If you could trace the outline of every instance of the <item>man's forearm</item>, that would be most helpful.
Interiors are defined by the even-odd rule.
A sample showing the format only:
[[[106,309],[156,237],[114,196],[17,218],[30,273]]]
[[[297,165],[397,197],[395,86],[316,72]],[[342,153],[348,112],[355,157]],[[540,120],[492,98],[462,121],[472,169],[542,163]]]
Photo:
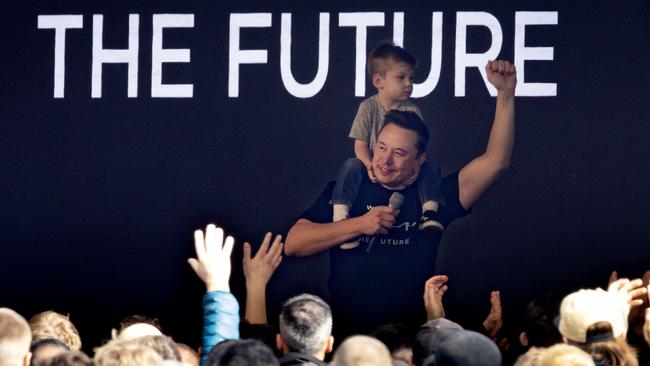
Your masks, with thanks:
[[[285,241],[285,254],[292,256],[305,256],[317,254],[337,245],[345,242],[362,234],[360,226],[357,222],[357,217],[336,222],[326,223],[315,223],[301,218],[290,230]]]
[[[502,169],[508,168],[511,160],[515,136],[515,126],[514,122],[515,118],[515,101],[514,91],[503,92],[499,91],[496,101],[495,119],[491,130],[485,155]]]
[[[459,171],[459,184],[460,202],[465,209],[469,209],[510,165],[515,136],[515,100],[514,91],[505,92],[499,91],[496,101],[496,112],[485,153],[473,160]]]

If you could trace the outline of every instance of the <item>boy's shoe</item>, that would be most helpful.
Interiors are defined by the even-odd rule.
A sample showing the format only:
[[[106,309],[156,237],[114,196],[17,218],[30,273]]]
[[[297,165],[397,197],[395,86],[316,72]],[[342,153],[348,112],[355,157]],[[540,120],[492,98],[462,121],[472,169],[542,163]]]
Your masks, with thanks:
[[[424,230],[429,229],[439,231],[443,231],[444,227],[437,218],[438,214],[437,212],[432,210],[428,210],[423,212],[420,220],[419,230]]]
[[[340,245],[340,248],[343,249],[351,249],[356,248],[360,244],[359,240],[355,240],[355,241],[344,243]]]

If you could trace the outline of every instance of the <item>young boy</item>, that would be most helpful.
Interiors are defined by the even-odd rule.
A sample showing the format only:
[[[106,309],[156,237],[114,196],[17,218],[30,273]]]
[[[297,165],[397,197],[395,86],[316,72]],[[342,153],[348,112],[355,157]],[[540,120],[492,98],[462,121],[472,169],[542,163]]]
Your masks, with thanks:
[[[413,89],[413,77],[416,61],[412,55],[402,48],[391,43],[384,43],[372,51],[368,57],[368,70],[373,86],[378,90],[377,94],[363,101],[360,105],[348,137],[355,139],[354,148],[356,159],[348,159],[339,171],[331,202],[333,206],[333,221],[339,221],[348,217],[349,210],[358,193],[363,173],[368,175],[370,181],[377,182],[371,163],[377,137],[384,123],[384,116],[386,112],[393,109],[413,112],[422,118],[419,108],[409,100]],[[443,231],[443,225],[437,220],[437,212],[443,198],[440,188],[441,177],[438,166],[426,161],[420,168],[418,192],[422,206],[422,215],[419,226],[420,230],[429,228]],[[360,244],[356,241],[340,245],[344,249],[351,249]],[[415,171],[414,176],[408,183],[412,184],[415,180]]]

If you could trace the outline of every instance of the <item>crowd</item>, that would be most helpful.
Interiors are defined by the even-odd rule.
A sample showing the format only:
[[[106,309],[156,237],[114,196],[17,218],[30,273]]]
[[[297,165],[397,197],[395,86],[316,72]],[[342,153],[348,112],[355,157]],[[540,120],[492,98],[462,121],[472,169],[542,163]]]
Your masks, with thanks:
[[[140,315],[127,316],[112,332],[112,340],[95,349],[92,359],[81,351],[82,343],[78,331],[68,317],[50,310],[34,315],[28,321],[10,308],[0,308],[0,366],[134,366],[309,365],[357,366],[468,365],[538,365],[612,365],[631,366],[647,364],[650,347],[650,310],[648,306],[649,271],[642,279],[619,279],[613,274],[606,289],[580,289],[561,298],[548,294],[535,298],[527,308],[519,339],[513,340],[503,336],[501,331],[503,322],[499,292],[491,293],[492,310],[479,329],[470,330],[445,317],[443,301],[449,279],[444,275],[433,276],[424,285],[422,306],[426,312],[427,321],[414,331],[400,324],[386,324],[368,335],[355,335],[345,338],[336,349],[332,330],[335,322],[329,305],[316,295],[302,294],[286,300],[279,315],[278,330],[272,329],[267,318],[265,294],[268,281],[282,261],[283,238],[267,233],[254,256],[250,243],[244,243],[243,265],[247,292],[244,317],[240,322],[239,303],[230,291],[231,255],[235,240],[213,225],[208,225],[205,230],[196,230],[195,239],[196,258],[188,259],[189,264],[207,288],[203,299],[204,319],[202,344],[200,351],[176,342],[165,333],[156,319]],[[524,350],[522,354],[513,354],[513,349]],[[511,347],[517,341],[522,347]]]

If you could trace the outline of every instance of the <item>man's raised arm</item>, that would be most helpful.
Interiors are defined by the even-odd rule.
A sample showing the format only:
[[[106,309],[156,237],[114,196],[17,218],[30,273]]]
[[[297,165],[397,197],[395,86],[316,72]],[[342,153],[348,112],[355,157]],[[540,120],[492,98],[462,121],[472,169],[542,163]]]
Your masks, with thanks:
[[[497,60],[488,62],[486,69],[488,80],[497,90],[496,107],[495,116],[485,153],[473,160],[459,171],[459,198],[462,205],[465,209],[469,209],[494,182],[510,165],[515,135],[515,111],[514,92],[517,81],[515,67],[507,61]]]
[[[386,234],[391,227],[395,220],[395,212],[393,208],[386,206],[376,206],[364,215],[335,222],[327,223],[316,223],[303,218],[299,219],[288,232],[285,242],[285,253],[290,256],[304,256],[313,255],[327,250],[339,244],[343,243],[361,235],[369,235]]]

